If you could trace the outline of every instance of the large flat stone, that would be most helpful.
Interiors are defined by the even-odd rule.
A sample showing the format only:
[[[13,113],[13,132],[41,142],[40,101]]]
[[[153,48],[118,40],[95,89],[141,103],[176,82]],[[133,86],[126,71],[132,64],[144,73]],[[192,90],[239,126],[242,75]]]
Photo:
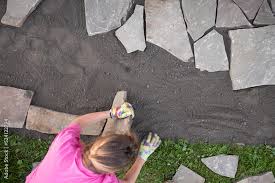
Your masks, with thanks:
[[[1,22],[1,23],[17,27],[21,27],[28,16],[31,14],[41,1],[42,0],[8,0],[7,3],[7,9],[5,15],[2,17]]]
[[[271,7],[274,15],[275,17],[275,0],[271,0]]]
[[[211,157],[201,159],[201,160],[209,169],[218,174],[222,176],[233,178],[235,178],[238,166],[238,160],[239,160],[238,156],[232,155],[219,155]]]
[[[181,165],[178,169],[176,173],[173,178],[173,182],[176,183],[204,183],[205,181],[205,179],[193,171],[186,167],[182,165]]]
[[[157,0],[145,0],[146,27],[146,40],[166,50],[178,58],[185,62],[192,60],[193,54],[191,48],[182,13],[180,6],[180,0],[167,0],[163,1]]]
[[[231,45],[231,61],[230,74],[232,82],[233,88],[235,90],[258,86],[263,85],[270,85],[275,84],[275,54],[274,50],[275,46],[275,26],[268,26],[264,27],[251,29],[233,30],[228,32],[232,42]]]
[[[234,0],[234,1],[243,11],[249,20],[253,20],[255,17],[263,1],[264,0]]]
[[[262,175],[249,177],[237,182],[238,183],[274,183],[275,181],[275,180],[274,176],[272,172],[268,172]]]
[[[216,27],[234,28],[239,27],[250,27],[251,25],[244,15],[239,7],[231,0],[218,0],[218,10],[217,14]]]
[[[30,106],[30,108],[27,117],[26,128],[30,130],[33,130],[38,131],[44,133],[53,134],[57,134],[57,133],[68,125],[78,116],[54,111],[40,107],[34,106]],[[81,133],[81,134],[86,135],[100,135],[106,121],[105,120],[97,123],[90,123]]]
[[[212,30],[212,31],[196,42],[195,42],[194,46],[195,58],[195,62],[196,68],[197,68],[203,71],[204,70],[211,72],[220,71],[225,71],[229,70],[229,65],[225,49],[223,38],[223,36],[219,34],[216,30]]]
[[[269,5],[269,4],[267,0],[264,0],[263,4],[262,4],[254,21],[253,20],[253,24],[258,25],[271,25],[275,24],[275,15],[274,17],[270,6]]]
[[[133,0],[84,0],[85,4],[86,26],[89,37],[97,34],[104,33],[117,28],[121,26],[121,22],[126,20],[127,15],[133,3]]]
[[[9,125],[8,126],[8,127],[13,128],[22,128],[24,125],[28,110],[33,96],[33,92],[28,90],[24,90],[11,87],[1,86],[0,87],[0,125],[1,127]]]
[[[144,21],[143,17],[144,11],[144,7],[140,5],[136,5],[133,15],[128,19],[126,23],[115,32],[116,37],[119,39],[126,49],[127,53],[130,53],[138,50],[143,51],[145,50],[146,46],[144,32]]]
[[[202,36],[203,36],[206,31],[215,25],[216,9],[216,0],[202,0],[204,1],[198,0],[182,0],[182,8],[184,13],[184,17],[186,21],[187,25],[187,30],[195,42],[198,39]]]

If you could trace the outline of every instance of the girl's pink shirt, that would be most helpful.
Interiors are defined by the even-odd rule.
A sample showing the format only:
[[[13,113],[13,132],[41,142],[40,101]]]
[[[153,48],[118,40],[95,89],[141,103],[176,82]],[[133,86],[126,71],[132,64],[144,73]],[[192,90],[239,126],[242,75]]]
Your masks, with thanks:
[[[72,123],[66,128],[59,132],[52,143],[45,157],[40,163],[26,178],[26,183],[119,183],[119,181],[114,174],[96,174],[89,170],[83,165],[82,160],[82,155],[83,148],[80,142],[80,125],[76,123]]]

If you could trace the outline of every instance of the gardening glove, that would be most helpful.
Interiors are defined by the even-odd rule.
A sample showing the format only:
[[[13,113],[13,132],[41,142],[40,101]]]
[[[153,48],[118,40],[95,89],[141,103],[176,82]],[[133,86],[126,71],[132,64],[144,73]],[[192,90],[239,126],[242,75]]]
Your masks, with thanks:
[[[133,119],[134,117],[134,110],[131,104],[126,102],[121,105],[122,106],[117,107],[113,107],[110,111],[110,116],[111,118],[115,118],[122,119],[127,117],[132,116]]]
[[[161,143],[161,139],[160,138],[157,134],[153,134],[150,132],[148,136],[141,142],[140,150],[139,151],[139,155],[142,159],[146,161],[151,154],[158,148]]]

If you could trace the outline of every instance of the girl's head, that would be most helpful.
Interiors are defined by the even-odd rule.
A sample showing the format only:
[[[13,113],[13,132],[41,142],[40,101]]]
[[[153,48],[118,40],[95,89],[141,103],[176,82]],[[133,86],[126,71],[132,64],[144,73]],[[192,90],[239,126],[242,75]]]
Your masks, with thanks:
[[[133,162],[138,152],[139,144],[135,134],[131,133],[130,134],[124,135],[113,134],[98,138],[95,142],[86,145],[84,149],[83,160],[85,164],[89,169],[98,173],[113,173],[118,171],[126,167]]]

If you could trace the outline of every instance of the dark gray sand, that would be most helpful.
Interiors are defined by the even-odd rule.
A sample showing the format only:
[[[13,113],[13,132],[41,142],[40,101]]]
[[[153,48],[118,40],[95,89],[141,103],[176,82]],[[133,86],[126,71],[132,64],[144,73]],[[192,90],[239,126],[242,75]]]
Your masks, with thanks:
[[[275,86],[266,86],[247,89],[240,91],[232,91],[231,82],[228,72],[218,72],[214,73],[202,72],[196,69],[193,63],[184,63],[162,49],[147,42],[146,52],[138,52],[131,54],[127,54],[121,43],[116,38],[113,31],[106,34],[91,37],[87,36],[85,25],[84,5],[83,1],[69,0],[44,0],[26,21],[22,28],[14,28],[0,24],[0,85],[6,85],[36,91],[32,104],[59,111],[75,114],[83,114],[89,112],[110,109],[116,90],[127,90],[129,95],[129,101],[135,105],[136,111],[133,127],[141,136],[150,130],[159,133],[162,138],[184,138],[192,141],[225,142],[239,142],[253,144],[262,143],[275,144]],[[31,133],[26,130],[11,130],[19,133],[36,137],[45,136],[40,133]],[[0,1],[0,18],[5,13],[6,1]]]

